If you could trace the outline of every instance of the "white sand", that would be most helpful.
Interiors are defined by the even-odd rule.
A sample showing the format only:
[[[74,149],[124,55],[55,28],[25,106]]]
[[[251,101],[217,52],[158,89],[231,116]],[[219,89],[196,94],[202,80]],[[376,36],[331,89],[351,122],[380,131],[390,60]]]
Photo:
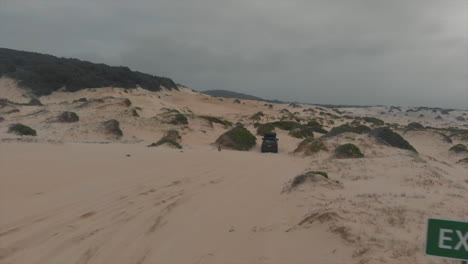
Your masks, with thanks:
[[[107,88],[70,93],[58,92],[40,99],[44,106],[15,106],[21,112],[4,114],[5,108],[0,109],[5,121],[0,122],[0,263],[282,263],[452,263],[439,259],[425,256],[423,252],[426,223],[428,217],[468,220],[468,166],[456,162],[467,155],[450,153],[448,149],[456,143],[468,143],[456,139],[451,145],[433,132],[415,131],[399,132],[419,151],[420,155],[383,145],[366,135],[345,134],[326,140],[329,150],[340,144],[351,142],[359,146],[366,156],[362,159],[334,159],[332,150],[307,157],[291,154],[300,141],[279,130],[280,154],[259,154],[259,144],[249,152],[225,150],[219,151],[211,144],[227,129],[218,124],[211,125],[200,118],[190,118],[188,127],[164,124],[153,118],[162,112],[161,108],[175,108],[182,112],[223,117],[235,123],[242,120],[251,131],[256,131],[248,117],[261,110],[270,118],[283,116],[277,111],[286,108],[305,118],[312,114],[284,105],[275,105],[271,110],[261,102],[241,100],[244,104],[232,104],[233,99],[217,99],[186,90],[154,93],[139,89],[125,93],[123,89]],[[361,116],[376,116],[387,122],[405,124],[409,121],[418,121],[419,115],[406,117],[404,112],[395,114],[381,114],[382,108],[351,108],[343,110]],[[282,192],[285,185],[297,175],[310,170],[327,171],[331,179],[305,183],[292,192]],[[157,141],[166,130],[176,128],[181,132],[183,151],[166,147],[146,148],[149,143]],[[107,119],[119,119],[124,135],[121,140],[111,140],[95,131],[96,124]],[[21,137],[6,133],[8,123],[20,122],[37,129],[38,137]],[[67,124],[44,122],[62,111],[75,111],[80,117],[80,122]],[[109,96],[116,98],[81,108],[71,102],[79,98],[104,98]],[[21,91],[0,88],[0,96],[13,101]],[[444,117],[444,122],[463,127],[463,123],[454,119],[463,112],[456,112]],[[441,126],[442,122],[425,113],[424,125]],[[132,117],[127,110],[138,106],[140,117]],[[130,98],[132,106],[122,106],[120,98]],[[337,119],[328,128],[348,121]]]

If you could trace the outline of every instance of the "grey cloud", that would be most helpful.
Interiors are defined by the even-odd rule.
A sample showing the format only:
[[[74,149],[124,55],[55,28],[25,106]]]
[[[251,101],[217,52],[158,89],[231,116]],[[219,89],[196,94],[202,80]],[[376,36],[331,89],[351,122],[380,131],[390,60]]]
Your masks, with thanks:
[[[264,0],[251,1],[187,0],[139,0],[130,2],[118,0],[93,1],[49,0],[25,1],[4,0],[0,4],[0,46],[48,53],[131,67],[141,71],[170,77],[195,89],[226,89],[271,98],[319,103],[421,105],[468,108],[468,2],[464,0],[443,1],[439,0],[336,0],[294,1]]]

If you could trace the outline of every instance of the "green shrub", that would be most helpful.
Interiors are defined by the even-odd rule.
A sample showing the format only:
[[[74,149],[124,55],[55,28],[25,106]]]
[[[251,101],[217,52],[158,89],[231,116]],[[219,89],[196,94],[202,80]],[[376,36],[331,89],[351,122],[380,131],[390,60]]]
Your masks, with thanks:
[[[321,175],[326,178],[328,179],[329,177],[327,173],[323,171],[310,171],[305,174],[317,174]]]
[[[8,131],[6,132],[11,133],[13,133],[19,135],[37,136],[37,134],[36,130],[35,130],[30,127],[19,123],[15,123],[10,125]]]
[[[335,150],[336,157],[339,158],[360,158],[364,157],[364,155],[356,145],[349,143],[346,144],[338,146]]]
[[[448,150],[455,152],[455,153],[459,153],[468,151],[467,147],[465,145],[461,144],[458,144],[453,146]]]
[[[126,106],[128,107],[132,105],[132,102],[127,98],[125,99],[123,100],[125,101],[123,101]]]
[[[99,130],[103,133],[110,136],[117,138],[119,138],[123,136],[123,133],[121,129],[120,130],[120,125],[118,121],[114,119],[110,120],[108,120],[101,123],[100,122]]]
[[[251,121],[252,120],[258,121],[262,119],[260,118],[264,116],[263,112],[259,111],[261,112],[258,112],[250,117]]]
[[[312,131],[324,134],[328,133],[328,131],[324,129],[323,130],[323,125],[319,123],[319,122],[315,120],[312,120],[307,123],[307,126],[312,128]]]
[[[175,125],[184,124],[188,124],[188,120],[186,116],[180,113],[178,113],[174,115],[172,119],[169,123]]]
[[[277,121],[272,123],[275,127],[285,130],[292,130],[294,128],[302,126],[297,122],[291,121]]]
[[[272,132],[275,128],[275,126],[271,123],[268,123],[264,124],[260,124],[257,128],[257,135],[263,135],[268,132]]]
[[[156,147],[165,144],[171,145],[179,149],[182,149],[182,146],[174,139],[168,136],[164,136],[166,137],[163,137],[158,141],[155,143],[153,143],[147,147]]]
[[[468,156],[467,158],[461,159],[458,161],[456,162],[459,163],[467,163],[468,165]]]
[[[357,125],[352,125],[348,123],[337,127],[332,128],[326,135],[323,136],[327,137],[334,136],[344,133],[349,132],[359,134],[364,134],[370,132],[370,128],[364,125],[356,124]]]
[[[403,149],[409,150],[417,153],[417,150],[407,141],[400,135],[389,128],[387,127],[381,127],[375,129],[371,131],[371,135],[388,144],[391,146],[398,148]]]
[[[362,117],[362,120],[366,121],[364,122],[372,123],[376,125],[381,125],[381,126],[385,124],[386,123],[382,120],[374,117]]]
[[[300,142],[298,146],[294,151],[294,153],[304,152],[305,155],[310,155],[314,153],[316,153],[320,151],[328,151],[328,149],[322,139],[307,138]]]
[[[254,146],[256,145],[256,137],[250,133],[251,132],[242,126],[237,126],[221,135],[216,141],[217,144],[227,148],[244,151],[248,151]]]
[[[68,123],[77,122],[79,121],[79,117],[75,112],[71,112],[65,111],[66,112],[62,112],[57,118],[57,121],[60,122]]]
[[[314,137],[313,131],[311,127],[305,126],[298,126],[300,127],[293,128],[293,129],[289,131],[289,135],[296,138],[303,138]]]
[[[232,122],[215,117],[211,116],[200,116],[198,117],[206,120],[212,123],[216,123],[224,125],[224,127],[231,127],[233,125]]]

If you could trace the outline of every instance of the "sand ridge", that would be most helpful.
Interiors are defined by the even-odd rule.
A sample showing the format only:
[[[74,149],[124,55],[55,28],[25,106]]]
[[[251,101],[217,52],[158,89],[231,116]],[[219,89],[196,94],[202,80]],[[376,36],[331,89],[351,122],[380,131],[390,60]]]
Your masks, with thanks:
[[[181,91],[150,92],[142,89],[125,89],[108,87],[68,93],[59,91],[39,98],[43,106],[9,105],[0,108],[0,115],[6,119],[0,123],[0,182],[0,262],[5,263],[312,263],[451,263],[440,259],[425,256],[423,250],[427,217],[467,220],[468,166],[457,162],[467,154],[447,151],[451,146],[459,143],[468,144],[464,138],[454,137],[452,144],[433,130],[405,130],[404,125],[414,121],[433,127],[464,127],[467,122],[456,120],[467,111],[452,111],[447,116],[427,110],[417,112],[389,111],[389,107],[340,108],[341,114],[332,109],[313,105],[274,104],[271,108],[265,102],[242,100],[238,105],[233,99],[215,98],[181,87]],[[250,151],[218,150],[212,143],[228,129],[221,124],[211,123],[198,116],[205,115],[216,116],[234,123],[240,122],[255,135],[254,121],[249,118],[260,110],[264,113],[260,123],[278,121],[284,114],[283,108],[304,120],[321,118],[326,130],[350,121],[342,116],[371,116],[402,125],[396,130],[417,149],[419,154],[388,146],[365,134],[344,133],[324,140],[328,150],[308,156],[293,152],[301,140],[288,135],[287,131],[277,129],[281,153],[260,153],[259,143],[262,136],[257,136],[257,145]],[[294,177],[308,171],[325,171],[330,176],[328,180],[308,181],[289,192],[282,191]],[[150,148],[145,146],[156,141],[169,129],[177,129],[182,137],[182,150],[165,146]],[[361,159],[336,159],[332,149],[343,143],[357,144],[366,157]],[[95,130],[101,121],[117,119],[124,134],[120,139],[111,139]],[[8,124],[19,122],[37,129],[38,137],[21,137],[6,132]],[[188,116],[188,125],[170,125],[163,120],[168,109],[175,109]],[[74,111],[81,121],[73,123],[52,123],[47,120],[64,111]],[[21,90],[9,82],[9,89],[0,88],[0,96],[14,102]],[[20,111],[6,114],[13,108]],[[87,102],[77,102],[81,98],[86,98]],[[133,116],[132,110],[136,110],[139,116]]]

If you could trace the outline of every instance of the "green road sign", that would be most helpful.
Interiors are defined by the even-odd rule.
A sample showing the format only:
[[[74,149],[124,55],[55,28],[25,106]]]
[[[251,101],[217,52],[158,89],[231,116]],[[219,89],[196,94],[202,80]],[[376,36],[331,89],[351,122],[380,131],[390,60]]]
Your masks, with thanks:
[[[468,222],[464,222],[438,219],[429,219],[428,222],[426,246],[426,254],[429,255],[464,260],[468,260]]]

